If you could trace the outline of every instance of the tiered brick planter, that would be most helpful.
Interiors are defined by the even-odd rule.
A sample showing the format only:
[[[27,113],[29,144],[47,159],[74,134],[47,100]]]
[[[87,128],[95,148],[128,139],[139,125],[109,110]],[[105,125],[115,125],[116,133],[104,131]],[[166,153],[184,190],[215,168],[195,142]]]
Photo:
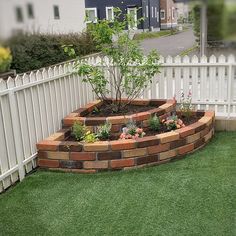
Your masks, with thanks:
[[[84,173],[93,173],[102,170],[118,170],[134,168],[165,163],[174,159],[179,158],[204,146],[212,137],[214,133],[214,121],[215,117],[214,112],[209,111],[205,112],[195,112],[199,119],[197,122],[183,128],[154,136],[149,136],[135,140],[98,141],[92,144],[66,141],[72,131],[70,127],[62,129],[45,140],[37,144],[38,152],[38,163],[39,167],[51,169]],[[77,120],[84,122],[85,124],[93,126],[99,124],[94,121],[91,125],[91,118],[82,117],[84,110],[80,109],[64,119],[64,126],[71,126]],[[162,112],[158,115],[164,115],[173,109],[176,105],[171,101],[162,101],[163,105],[156,109]],[[96,121],[100,124],[108,120],[114,125],[120,125],[126,122],[126,117],[109,117],[104,120]],[[137,113],[133,118],[145,123],[152,113],[152,110],[143,114]],[[91,104],[85,109],[91,109]]]
[[[101,117],[85,117],[90,112],[96,107],[102,106],[102,101],[95,101],[89,104],[85,107],[77,110],[73,112],[63,119],[63,128],[71,127],[76,121],[80,122],[87,126],[92,132],[96,132],[96,127],[103,124],[107,121],[113,125],[111,130],[113,134],[120,133],[122,128],[127,122],[127,121],[132,120],[138,122],[143,127],[147,127],[147,121],[153,114],[157,114],[161,118],[165,118],[168,113],[174,111],[176,106],[175,100],[156,99],[152,99],[148,100],[141,99],[139,100],[137,99],[131,102],[132,105],[149,106],[153,106],[157,108],[149,110],[145,112],[136,113],[132,115],[119,116]]]

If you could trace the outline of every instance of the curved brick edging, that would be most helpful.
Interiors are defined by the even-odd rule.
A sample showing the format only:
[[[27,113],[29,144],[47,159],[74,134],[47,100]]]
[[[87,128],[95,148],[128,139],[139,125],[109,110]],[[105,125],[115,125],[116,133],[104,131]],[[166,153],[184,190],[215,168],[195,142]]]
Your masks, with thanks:
[[[157,116],[161,116],[169,112],[174,111],[176,105],[176,101],[172,99],[173,100],[159,99],[137,99],[131,102],[132,105],[149,106],[156,106],[157,108],[149,110],[145,112],[136,113],[132,115],[119,116],[103,117],[85,117],[90,112],[96,107],[102,106],[102,101],[98,100],[88,104],[83,108],[81,108],[73,112],[63,119],[63,128],[70,127],[74,124],[74,122],[78,121],[91,128],[97,126],[104,124],[107,121],[112,124],[112,132],[118,132],[120,129],[120,125],[124,125],[130,120],[143,122],[145,123],[153,114],[157,114]],[[125,101],[125,99],[122,100]]]
[[[197,115],[204,115],[197,122],[183,128],[154,136],[150,136],[133,140],[100,141],[90,144],[79,143],[77,142],[63,141],[70,133],[70,129],[64,129],[56,133],[45,140],[37,144],[38,152],[38,165],[43,168],[84,173],[93,173],[102,170],[118,170],[134,168],[165,163],[172,160],[172,159],[179,158],[204,146],[212,137],[214,133],[214,126],[215,114],[211,111],[204,112],[196,112]]]

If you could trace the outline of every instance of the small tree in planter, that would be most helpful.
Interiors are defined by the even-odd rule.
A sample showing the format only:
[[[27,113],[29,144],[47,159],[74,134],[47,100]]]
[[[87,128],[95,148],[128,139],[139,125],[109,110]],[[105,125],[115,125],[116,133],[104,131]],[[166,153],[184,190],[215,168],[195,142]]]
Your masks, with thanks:
[[[83,81],[90,83],[94,92],[96,93],[97,97],[105,102],[107,101],[107,97],[112,93],[108,88],[108,83],[115,93],[114,100],[111,106],[112,112],[119,112],[131,103],[135,98],[139,97],[151,81],[152,77],[159,72],[160,65],[158,63],[159,57],[156,51],[152,51],[145,57],[137,42],[131,39],[131,33],[133,25],[139,24],[142,19],[140,19],[136,23],[133,16],[128,14],[122,15],[121,10],[117,7],[114,11],[114,19],[112,22],[107,20],[100,20],[95,24],[90,24],[90,30],[94,39],[97,43],[97,47],[102,53],[106,57],[102,58],[100,65],[94,66],[80,60],[76,61],[75,69],[78,74],[84,78]],[[103,68],[108,71],[112,76],[111,80],[105,76]],[[71,51],[65,46],[65,50],[73,54],[73,48]],[[125,102],[121,100],[124,97],[128,99]]]

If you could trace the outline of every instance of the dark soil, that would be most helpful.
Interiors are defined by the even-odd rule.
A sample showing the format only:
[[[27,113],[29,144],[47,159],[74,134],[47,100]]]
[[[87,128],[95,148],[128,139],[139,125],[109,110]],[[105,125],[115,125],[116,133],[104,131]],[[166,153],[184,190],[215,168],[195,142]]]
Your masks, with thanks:
[[[86,115],[86,117],[104,117],[113,116],[128,115],[137,114],[135,113],[144,112],[153,109],[157,108],[156,106],[152,106],[146,105],[147,106],[135,105],[127,105],[123,110],[122,108],[119,112],[115,112],[115,108],[114,105],[110,104],[104,104],[99,107],[95,108],[93,111]]]
[[[170,130],[167,130],[166,126],[163,124],[161,124],[159,131],[154,131],[148,128],[149,127],[145,128],[144,127],[145,137],[149,136],[153,136],[159,134],[167,132],[170,132]],[[193,116],[189,119],[188,119],[185,117],[177,116],[184,122],[185,126],[187,126],[194,123],[198,121],[201,117],[197,116]],[[110,139],[102,140],[100,141],[107,141],[118,140],[121,133],[120,131],[120,133],[110,134],[112,135],[108,138]],[[68,137],[66,141],[76,141],[74,137],[72,135]],[[136,123],[137,127],[142,128],[138,123]]]

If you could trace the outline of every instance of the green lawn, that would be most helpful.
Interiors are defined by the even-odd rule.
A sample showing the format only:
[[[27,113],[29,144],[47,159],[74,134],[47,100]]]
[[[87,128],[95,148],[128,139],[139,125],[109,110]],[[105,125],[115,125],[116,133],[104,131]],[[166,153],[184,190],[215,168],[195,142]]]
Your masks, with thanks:
[[[39,171],[27,177],[26,180],[0,195],[0,235],[84,235],[139,235],[188,236],[192,235],[215,236],[236,235],[236,133],[227,133],[223,132],[216,134],[215,138],[206,148],[195,153],[182,160],[159,166],[124,172],[114,172],[91,175],[84,175],[57,173]]]
[[[173,34],[176,34],[176,32],[174,29],[171,33],[171,30],[161,30],[163,31],[153,32],[144,32],[135,34],[133,39],[135,40],[139,40],[141,41],[145,39],[156,38],[162,37],[165,36],[169,36]]]

